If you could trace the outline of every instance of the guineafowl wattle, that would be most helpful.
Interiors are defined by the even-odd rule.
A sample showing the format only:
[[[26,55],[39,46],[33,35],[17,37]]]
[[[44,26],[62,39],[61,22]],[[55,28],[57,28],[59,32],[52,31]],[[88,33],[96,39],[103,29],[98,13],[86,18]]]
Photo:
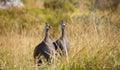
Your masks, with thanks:
[[[62,32],[62,34],[60,38],[54,42],[53,43],[55,47],[55,50],[60,50],[60,52],[59,52],[61,56],[63,56],[67,54],[68,54],[70,46],[69,47],[69,42],[65,33],[65,31],[66,23],[62,20],[61,26]]]
[[[45,31],[45,38],[44,39],[34,50],[33,57],[34,55],[35,60],[37,60],[38,65],[42,63],[43,63],[41,57],[42,56],[46,57],[45,58],[48,62],[53,60],[53,58],[55,54],[55,48],[50,38],[49,37],[49,32],[48,32],[50,28],[50,27],[46,22]]]

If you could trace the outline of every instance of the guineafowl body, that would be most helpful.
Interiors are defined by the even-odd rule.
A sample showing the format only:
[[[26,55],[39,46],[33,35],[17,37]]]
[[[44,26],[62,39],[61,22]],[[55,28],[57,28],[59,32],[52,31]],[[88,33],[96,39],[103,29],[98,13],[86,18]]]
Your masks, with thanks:
[[[55,47],[55,50],[60,50],[60,55],[62,56],[68,54],[70,48],[69,43],[69,42],[65,33],[65,30],[66,24],[63,20],[61,24],[62,33],[61,37],[57,40],[54,42],[53,43]]]
[[[49,37],[48,30],[49,32],[50,26],[47,24],[46,23],[45,30],[45,37],[43,41],[38,45],[36,47],[34,50],[34,54],[33,55],[36,60],[38,60],[37,63],[40,64],[42,63],[41,55],[42,57],[43,55],[48,62],[53,60],[54,55],[55,51],[55,48],[50,38]]]

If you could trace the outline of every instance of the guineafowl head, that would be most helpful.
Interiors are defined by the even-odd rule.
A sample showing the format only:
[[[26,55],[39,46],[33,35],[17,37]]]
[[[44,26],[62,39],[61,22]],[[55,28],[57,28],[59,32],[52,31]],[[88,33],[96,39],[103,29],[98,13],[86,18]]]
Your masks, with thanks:
[[[47,23],[46,22],[45,30],[47,33],[50,28],[50,25]]]
[[[65,29],[66,24],[62,19],[61,28],[64,29]]]

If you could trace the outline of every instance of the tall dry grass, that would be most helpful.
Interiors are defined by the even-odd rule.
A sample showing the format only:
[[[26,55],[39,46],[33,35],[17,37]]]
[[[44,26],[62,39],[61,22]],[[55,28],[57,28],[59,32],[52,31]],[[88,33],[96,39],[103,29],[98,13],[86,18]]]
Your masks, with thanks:
[[[64,59],[56,59],[55,63],[51,64],[50,66],[46,64],[41,68],[39,69],[56,70],[119,70],[120,68],[120,22],[120,18],[119,14],[115,13],[112,13],[108,11],[97,11],[81,10],[83,11],[75,10],[74,12],[54,11],[43,9],[36,8],[36,6],[31,6],[37,3],[30,0],[31,1],[23,0],[27,3],[28,8],[26,9],[21,10],[15,9],[11,9],[6,11],[4,10],[0,11],[0,70],[38,70],[37,66],[34,62],[33,55],[34,48],[43,40],[44,36],[44,26],[45,26],[44,22],[48,21],[47,22],[54,27],[50,30],[50,38],[54,41],[60,37],[61,35],[61,31],[60,26],[58,22],[62,19],[67,20],[68,18],[68,23],[66,29],[66,33],[68,37],[70,44],[70,51],[68,56],[68,60]]]
[[[78,22],[80,23],[72,23],[67,24],[66,33],[69,39],[70,43],[70,52],[68,57],[68,61],[64,60],[65,59],[58,60],[56,59],[55,63],[50,66],[44,65],[47,66],[45,69],[50,70],[91,70],[119,70],[120,68],[120,29],[119,29],[112,25],[111,24],[101,23],[98,25],[94,24],[94,22],[88,22],[88,24],[82,24],[82,22]],[[7,34],[5,35],[1,34],[0,37],[0,69],[3,70],[39,70],[34,62],[33,55],[33,51],[36,45],[40,43],[43,40],[44,36],[44,24],[40,26],[39,31],[41,32],[36,31],[37,30],[32,30],[30,34],[28,35],[26,31],[22,31],[24,32],[21,34],[19,34],[13,31],[5,33]],[[54,29],[54,26],[50,31],[50,36],[53,41],[60,37],[61,32],[60,27],[56,29],[58,29],[59,30]],[[52,34],[52,29],[58,31],[53,33]],[[35,35],[37,32],[40,34],[36,35]],[[35,34],[33,34],[34,32]]]

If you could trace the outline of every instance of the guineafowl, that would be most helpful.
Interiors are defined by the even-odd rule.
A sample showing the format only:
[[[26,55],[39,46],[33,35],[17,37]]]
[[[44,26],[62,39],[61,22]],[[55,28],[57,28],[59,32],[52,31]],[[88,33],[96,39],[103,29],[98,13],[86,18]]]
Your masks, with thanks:
[[[53,43],[55,47],[56,52],[57,50],[61,50],[59,52],[61,56],[67,55],[69,51],[70,45],[69,47],[69,42],[65,33],[65,31],[66,23],[62,20],[61,26],[62,32],[62,34],[60,38],[54,42]]]
[[[55,48],[50,38],[49,37],[49,32],[48,32],[50,28],[50,27],[46,22],[45,31],[45,37],[43,41],[34,49],[34,51],[33,55],[35,60],[39,60],[37,61],[38,65],[42,64],[43,62],[41,58],[43,55],[47,62],[48,62],[53,60],[55,52]]]

